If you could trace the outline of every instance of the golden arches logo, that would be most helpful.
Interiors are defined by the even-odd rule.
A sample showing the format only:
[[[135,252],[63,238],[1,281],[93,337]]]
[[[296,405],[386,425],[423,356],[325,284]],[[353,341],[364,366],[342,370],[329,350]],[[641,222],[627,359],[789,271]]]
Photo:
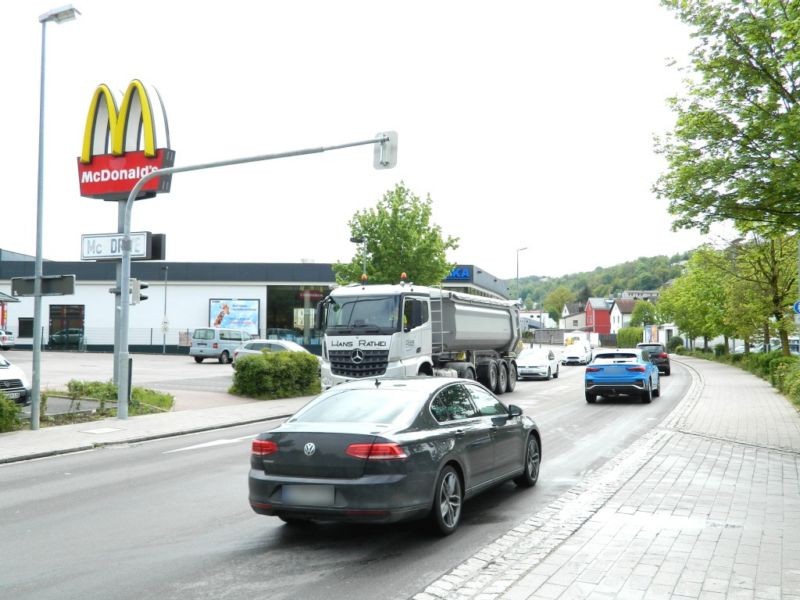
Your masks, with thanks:
[[[154,117],[153,105],[144,84],[138,80],[132,80],[123,97],[121,107],[118,111],[115,98],[107,85],[103,84],[99,85],[93,96],[87,117],[80,162],[89,163],[94,155],[109,153],[120,157],[127,151],[140,150],[140,131],[144,141],[144,155],[149,158],[156,157],[156,121]],[[162,115],[164,113],[160,98],[156,91],[156,96]],[[166,147],[169,147],[168,130],[165,126],[167,134]]]
[[[159,94],[154,88],[148,89],[140,80],[134,79],[127,87],[119,107],[110,88],[104,84],[99,85],[94,92],[87,115],[81,152],[78,162],[79,182],[82,196],[119,200],[132,190],[138,180],[147,173],[174,165],[174,153],[169,147],[169,131],[164,108]],[[146,184],[140,197],[151,197],[156,193],[169,191],[171,177],[166,175],[151,180]],[[160,133],[165,143],[160,149],[157,137]]]

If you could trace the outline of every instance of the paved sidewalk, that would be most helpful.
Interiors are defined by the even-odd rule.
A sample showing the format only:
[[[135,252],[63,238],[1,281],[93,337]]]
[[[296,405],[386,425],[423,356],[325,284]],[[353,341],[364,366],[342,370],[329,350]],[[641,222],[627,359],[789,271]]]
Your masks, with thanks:
[[[687,396],[666,421],[556,501],[416,595],[415,600],[449,599],[506,600],[566,598],[665,598],[686,599],[713,598],[800,599],[800,414],[765,382],[737,368],[683,356],[677,359],[692,371],[693,383]]]

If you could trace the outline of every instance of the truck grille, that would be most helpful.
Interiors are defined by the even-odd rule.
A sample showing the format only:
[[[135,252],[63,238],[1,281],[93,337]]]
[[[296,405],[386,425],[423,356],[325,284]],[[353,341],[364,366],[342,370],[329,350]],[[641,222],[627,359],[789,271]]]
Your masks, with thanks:
[[[339,376],[357,378],[377,376],[385,374],[388,363],[388,350],[364,350],[329,351],[332,373]]]

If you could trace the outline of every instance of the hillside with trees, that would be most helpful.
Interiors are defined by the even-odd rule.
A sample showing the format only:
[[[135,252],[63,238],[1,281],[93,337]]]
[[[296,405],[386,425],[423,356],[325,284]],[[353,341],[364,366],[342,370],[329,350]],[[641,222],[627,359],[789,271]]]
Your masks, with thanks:
[[[515,281],[511,281],[510,292],[511,297],[521,297],[528,308],[538,307],[545,303],[545,308],[552,312],[547,299],[552,295],[553,302],[561,304],[574,301],[584,303],[588,297],[614,297],[626,290],[658,290],[666,283],[680,276],[691,253],[687,252],[669,257],[665,256],[644,257],[609,267],[598,267],[592,271],[566,275],[558,277],[544,277],[536,276],[520,277],[520,295],[515,294]]]

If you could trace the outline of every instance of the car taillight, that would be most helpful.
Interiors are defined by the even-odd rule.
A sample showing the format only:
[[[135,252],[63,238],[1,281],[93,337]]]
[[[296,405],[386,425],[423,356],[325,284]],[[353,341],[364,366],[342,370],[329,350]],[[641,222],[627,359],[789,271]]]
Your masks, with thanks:
[[[212,344],[212,348],[217,349],[219,346],[217,342],[215,342]]]
[[[602,369],[599,367],[594,367],[588,366],[590,367],[586,367],[586,372],[598,372]]]
[[[355,443],[348,446],[346,450],[347,455],[357,458],[371,460],[381,460],[404,459],[408,457],[403,447],[396,443]]]
[[[639,365],[634,366],[625,367],[627,371],[638,372],[645,372],[646,370],[645,366]]]
[[[665,352],[661,352],[663,353],[659,353],[658,356],[660,358],[668,358],[668,354]]]
[[[254,439],[252,443],[252,454],[258,456],[266,456],[274,453],[278,451],[278,444],[271,440]]]

